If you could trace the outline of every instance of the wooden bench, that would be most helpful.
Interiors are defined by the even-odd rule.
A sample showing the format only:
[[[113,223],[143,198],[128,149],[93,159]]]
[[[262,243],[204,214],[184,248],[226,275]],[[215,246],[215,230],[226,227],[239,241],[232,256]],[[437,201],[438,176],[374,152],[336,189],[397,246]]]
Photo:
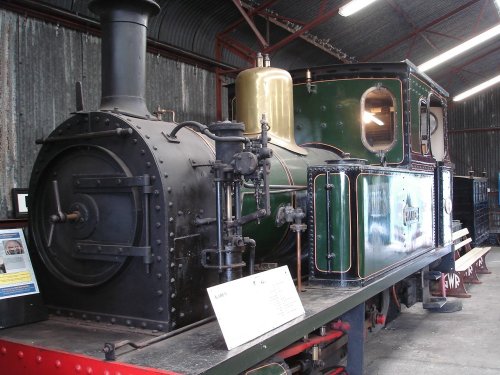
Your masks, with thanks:
[[[487,267],[485,258],[487,253],[491,250],[491,247],[481,247],[471,248],[471,239],[467,228],[454,232],[452,238],[454,243],[455,261],[454,271],[444,275],[444,282],[447,296],[451,296],[467,298],[471,297],[466,288],[466,283],[471,284],[478,284],[482,282],[478,279],[478,274],[490,273]]]

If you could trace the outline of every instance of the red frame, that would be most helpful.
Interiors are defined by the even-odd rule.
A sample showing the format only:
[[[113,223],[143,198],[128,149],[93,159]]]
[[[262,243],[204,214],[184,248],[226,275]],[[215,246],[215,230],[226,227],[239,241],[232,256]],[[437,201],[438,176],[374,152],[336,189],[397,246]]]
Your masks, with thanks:
[[[63,351],[47,349],[23,344],[16,343],[0,339],[0,367],[2,374],[15,375],[25,375],[29,374],[44,375],[180,375],[174,372],[138,366],[117,362],[113,362],[101,360],[83,355],[68,353]]]

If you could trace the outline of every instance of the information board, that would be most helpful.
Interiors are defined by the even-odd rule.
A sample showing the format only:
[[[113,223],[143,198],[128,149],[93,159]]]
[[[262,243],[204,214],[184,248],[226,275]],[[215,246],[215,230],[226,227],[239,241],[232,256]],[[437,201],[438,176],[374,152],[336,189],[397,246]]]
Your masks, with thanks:
[[[25,324],[46,319],[48,315],[42,300],[25,238],[22,229],[17,228],[13,229],[4,229],[0,230],[0,328],[4,328],[17,325]]]
[[[16,229],[8,229],[0,230],[0,300],[8,298],[12,298],[25,295],[39,293],[38,287],[29,255],[27,249],[27,245],[22,230],[18,228]]]
[[[280,326],[305,313],[288,268],[285,266],[256,274],[212,287],[207,289],[211,301],[227,346],[229,350],[234,348]]]

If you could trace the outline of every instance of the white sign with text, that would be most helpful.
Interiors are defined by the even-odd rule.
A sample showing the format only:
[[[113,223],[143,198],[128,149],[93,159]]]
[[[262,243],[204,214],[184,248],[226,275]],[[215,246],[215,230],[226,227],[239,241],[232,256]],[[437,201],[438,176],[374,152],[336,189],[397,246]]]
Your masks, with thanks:
[[[285,266],[256,274],[212,287],[207,290],[225,341],[229,350],[234,348],[280,326],[305,313],[288,268]]]

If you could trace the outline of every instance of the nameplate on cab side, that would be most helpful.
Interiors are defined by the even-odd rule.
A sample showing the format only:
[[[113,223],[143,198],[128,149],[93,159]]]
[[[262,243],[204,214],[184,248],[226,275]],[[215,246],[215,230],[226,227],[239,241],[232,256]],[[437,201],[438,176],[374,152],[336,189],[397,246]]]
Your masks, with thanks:
[[[230,350],[280,326],[305,313],[288,268],[285,266],[252,275],[212,287],[207,289],[211,302],[228,349]]]

